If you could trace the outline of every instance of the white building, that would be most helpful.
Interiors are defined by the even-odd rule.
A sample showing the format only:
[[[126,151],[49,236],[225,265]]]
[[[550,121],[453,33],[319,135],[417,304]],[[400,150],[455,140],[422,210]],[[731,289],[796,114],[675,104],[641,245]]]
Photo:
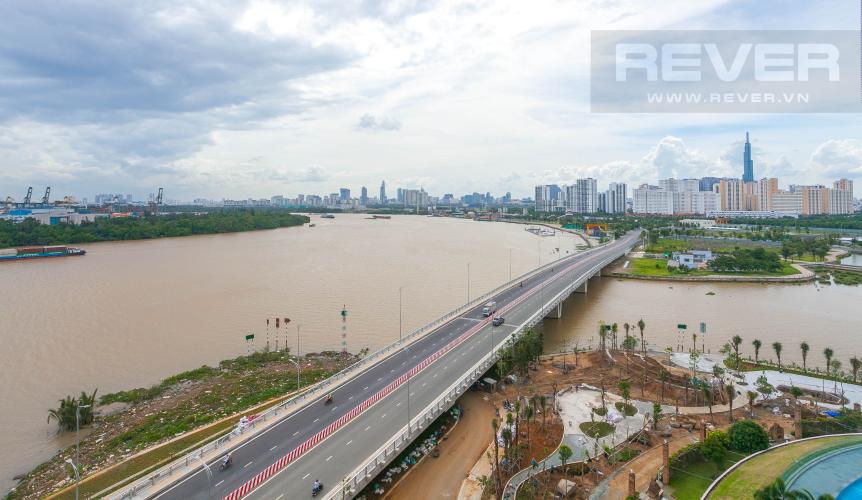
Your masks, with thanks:
[[[591,177],[584,179],[577,179],[574,185],[565,186],[565,194],[566,210],[575,213],[593,213],[598,212],[597,181]]]
[[[654,186],[645,184],[633,190],[633,212],[643,214],[657,214],[672,215],[674,211],[673,202],[673,193],[667,190]]]

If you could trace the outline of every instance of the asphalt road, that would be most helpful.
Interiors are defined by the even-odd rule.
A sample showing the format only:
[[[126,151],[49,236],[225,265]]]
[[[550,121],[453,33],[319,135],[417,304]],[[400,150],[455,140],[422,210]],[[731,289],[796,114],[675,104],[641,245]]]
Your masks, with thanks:
[[[212,478],[211,482],[203,469],[157,494],[153,498],[174,499],[194,499],[223,498],[279,459],[454,339],[481,323],[486,323],[482,328],[446,354],[409,380],[410,395],[408,404],[407,385],[403,385],[353,419],[251,492],[248,497],[282,500],[311,497],[311,483],[318,478],[325,486],[324,494],[333,488],[340,489],[340,482],[384,443],[406,425],[409,405],[412,418],[455,382],[502,338],[528,319],[544,303],[611,253],[620,253],[632,245],[638,235],[630,234],[624,238],[587,254],[578,254],[562,259],[550,269],[498,294],[495,298],[499,309],[521,298],[520,303],[505,314],[506,323],[498,327],[489,325],[490,318],[483,318],[480,305],[434,330],[412,344],[369,368],[334,391],[334,402],[326,406],[322,398],[312,402],[233,450],[233,465],[224,471],[220,470],[218,461],[210,463]]]

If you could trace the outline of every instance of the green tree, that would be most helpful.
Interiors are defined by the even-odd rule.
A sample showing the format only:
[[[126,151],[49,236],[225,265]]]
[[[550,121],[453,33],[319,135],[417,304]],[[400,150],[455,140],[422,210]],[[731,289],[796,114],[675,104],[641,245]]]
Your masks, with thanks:
[[[745,392],[749,402],[750,413],[750,417],[753,418],[754,416],[754,407],[757,396],[757,392],[751,391],[750,390]]]
[[[562,466],[565,475],[567,468],[566,468],[568,460],[572,457],[573,453],[572,449],[566,444],[562,444],[559,449],[558,453]]]
[[[742,342],[742,338],[738,335],[734,335],[731,341],[734,351],[736,359],[735,368],[738,372],[739,368],[739,347]]]
[[[754,339],[752,343],[753,347],[754,347],[755,357],[755,363],[756,365],[759,359],[759,353],[760,349],[762,346],[762,342],[758,339]]]
[[[712,409],[713,402],[712,397],[713,396],[711,388],[708,383],[703,383],[701,386],[701,390],[709,409],[710,420],[713,424],[715,423],[713,414]]]
[[[620,380],[618,383],[618,387],[621,396],[626,404],[628,404],[630,397],[630,382],[627,380]]]
[[[774,351],[775,351],[777,358],[779,371],[782,371],[781,362],[781,358],[782,346],[781,342],[774,342],[772,345]]]
[[[763,450],[768,448],[769,441],[769,437],[766,431],[757,423],[751,420],[740,420],[731,425],[728,435],[731,448],[737,451],[745,453],[752,453]]]
[[[791,395],[794,397],[794,401],[798,404],[798,400],[804,393],[800,387],[796,386],[792,386],[790,390]]]
[[[857,379],[857,374],[861,367],[862,369],[862,360],[861,360],[855,356],[849,360],[853,377],[853,382],[856,383]]]
[[[652,408],[653,410],[653,420],[652,424],[653,430],[655,430],[662,416],[662,405],[658,402],[653,402]]]
[[[722,469],[728,454],[726,443],[728,438],[723,431],[714,431],[709,433],[704,441],[701,445],[700,450],[703,457],[715,463],[718,468]]]
[[[803,365],[803,371],[807,371],[807,357],[809,350],[810,352],[810,347],[806,340],[800,343],[800,348],[802,353]]]
[[[496,488],[498,492],[501,485],[501,473],[499,465],[499,444],[497,434],[498,434],[499,424],[498,420],[494,418],[491,423],[493,431],[494,455],[494,468],[496,484]]]
[[[832,358],[834,354],[833,350],[829,347],[827,347],[823,350],[823,354],[826,359],[826,373],[827,377],[829,376],[830,372],[830,366]]]
[[[661,388],[661,400],[664,401],[665,388],[666,384],[671,378],[670,373],[667,369],[662,368],[658,375],[662,385]]]
[[[645,353],[644,332],[646,324],[645,323],[642,317],[637,323],[637,326],[639,330],[640,334],[641,344],[643,351],[644,355]]]
[[[726,394],[728,398],[729,410],[729,420],[732,424],[733,420],[733,401],[736,395],[736,389],[732,380],[723,386]]]

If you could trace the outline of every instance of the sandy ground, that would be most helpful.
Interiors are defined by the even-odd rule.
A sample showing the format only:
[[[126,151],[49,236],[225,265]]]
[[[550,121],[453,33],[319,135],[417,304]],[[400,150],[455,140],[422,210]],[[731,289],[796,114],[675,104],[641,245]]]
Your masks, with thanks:
[[[426,458],[390,491],[385,499],[457,498],[463,480],[486,449],[493,436],[491,421],[494,417],[494,407],[484,399],[487,395],[481,392],[468,392],[458,401],[466,410],[461,420],[449,434],[447,439],[439,444],[440,458]]]

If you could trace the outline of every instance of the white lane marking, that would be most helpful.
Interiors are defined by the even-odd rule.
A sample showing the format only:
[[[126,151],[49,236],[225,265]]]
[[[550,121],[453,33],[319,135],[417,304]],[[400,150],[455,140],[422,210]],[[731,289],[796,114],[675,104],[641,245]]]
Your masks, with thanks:
[[[302,478],[303,480],[306,479],[308,476],[309,478],[310,473],[308,473]]]
[[[215,484],[215,487],[217,487],[223,483],[224,483],[224,480],[223,480],[219,481],[219,482]]]
[[[350,400],[352,400],[354,396],[350,396],[349,399]]]
[[[366,432],[371,429],[371,426],[368,426],[363,430],[366,431]]]
[[[413,357],[414,359],[418,356],[414,354]],[[425,352],[424,350],[423,352]]]
[[[390,373],[394,373],[395,371],[393,368],[390,372]]]
[[[275,500],[279,500],[284,497],[284,494],[279,495],[278,498],[277,496]]]
[[[384,413],[381,418],[385,418],[387,414]]]
[[[378,382],[382,380],[382,377],[380,377],[379,379],[378,377]]]
[[[435,374],[433,374],[432,378],[436,378],[437,376],[436,372]]]
[[[333,457],[332,455],[328,457],[325,461],[328,461],[326,462],[330,461]]]
[[[401,402],[398,402],[396,405],[396,407],[399,407],[401,404]]]
[[[250,462],[246,464],[243,468],[246,468],[250,466],[251,464],[252,466],[253,461],[250,461]]]
[[[270,447],[270,451],[276,450],[275,449],[279,446],[277,445],[273,446],[271,449]]]
[[[427,384],[428,383],[423,383],[422,385],[424,388]]]
[[[366,390],[370,387],[367,386],[362,390]]]
[[[345,444],[345,446],[349,446],[353,441],[351,440],[349,441]]]
[[[296,431],[293,435],[293,436],[297,436],[299,433],[299,431]]]
[[[315,423],[317,422],[321,419],[317,418],[312,422]]]

